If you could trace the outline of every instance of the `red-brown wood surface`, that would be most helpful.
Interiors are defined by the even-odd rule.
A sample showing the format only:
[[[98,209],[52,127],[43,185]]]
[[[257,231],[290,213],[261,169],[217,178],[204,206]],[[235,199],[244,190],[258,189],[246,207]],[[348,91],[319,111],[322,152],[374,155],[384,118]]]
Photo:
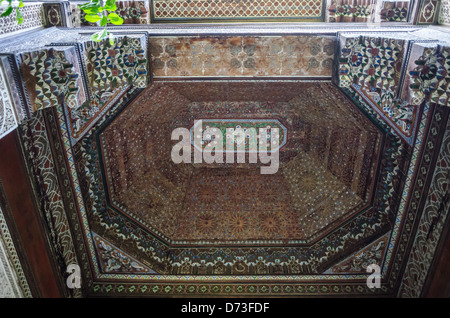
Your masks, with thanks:
[[[440,244],[438,247],[435,260],[433,264],[428,278],[424,290],[424,296],[431,298],[442,298],[440,297],[450,298],[450,224],[447,222],[446,228],[443,233]]]
[[[16,131],[6,136],[0,140],[0,178],[2,181],[5,193],[19,234],[35,281],[40,294],[34,296],[47,297],[61,297],[56,278],[53,269],[49,254],[36,210],[32,200],[32,196],[22,156],[16,142]]]

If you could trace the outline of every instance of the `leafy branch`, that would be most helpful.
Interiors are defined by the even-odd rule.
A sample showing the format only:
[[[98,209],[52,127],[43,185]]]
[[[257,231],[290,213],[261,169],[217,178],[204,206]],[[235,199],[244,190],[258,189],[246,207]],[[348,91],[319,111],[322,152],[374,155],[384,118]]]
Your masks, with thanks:
[[[24,7],[24,4],[22,0],[17,1],[9,0],[0,0],[0,8],[2,8],[6,6],[6,10],[2,13],[1,12],[0,17],[5,17],[10,15],[13,11],[15,8],[16,14],[16,20],[19,25],[23,23],[24,19],[22,13],[18,9]]]
[[[114,45],[114,38],[112,33],[107,30],[107,24],[110,23],[116,25],[122,25],[125,20],[113,11],[117,11],[116,0],[90,0],[89,2],[79,5],[80,9],[86,13],[85,20],[92,23],[96,23],[105,28],[100,31],[95,33],[90,37],[94,41],[99,42],[106,38],[109,38],[110,44]],[[18,10],[24,6],[23,0],[0,0],[0,9],[7,8],[0,15],[0,17],[5,17],[11,15],[14,10],[16,11],[16,20],[18,24],[22,24],[24,21],[23,14]]]
[[[111,45],[114,45],[113,34],[107,30],[107,24],[111,23],[115,25],[119,25],[123,24],[124,20],[118,14],[113,11],[117,11],[116,0],[91,0],[91,1],[78,6],[86,13],[85,20],[92,23],[96,23],[105,28],[98,32],[94,33],[91,37],[92,40],[98,42],[108,37]]]

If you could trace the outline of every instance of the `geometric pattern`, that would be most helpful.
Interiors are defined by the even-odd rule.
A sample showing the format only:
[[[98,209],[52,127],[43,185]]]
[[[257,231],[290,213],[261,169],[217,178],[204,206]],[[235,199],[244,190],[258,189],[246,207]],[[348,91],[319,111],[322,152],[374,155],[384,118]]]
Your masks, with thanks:
[[[0,237],[0,298],[19,298],[23,297],[23,295],[19,285],[18,279],[15,275],[14,269],[9,259],[8,251],[7,253],[6,248],[2,235]],[[1,223],[2,214],[1,207],[0,210],[0,221]]]
[[[439,20],[439,24],[448,25],[450,25],[450,0],[441,0],[440,7]]]
[[[30,29],[41,27],[43,26],[42,6],[44,6],[40,3],[25,3],[25,6],[19,9],[24,19],[22,24],[18,24],[16,21],[16,13],[15,9],[9,16],[4,17],[0,17],[0,35]]]
[[[182,0],[153,0],[153,22],[169,22],[192,21],[192,22],[214,20],[218,22],[222,19],[234,20],[249,19],[259,19],[263,18],[266,20],[295,19],[297,21],[320,21],[322,18],[323,0],[292,0],[294,1],[282,0],[269,1],[253,0],[244,1],[234,0],[194,0],[190,1]]]
[[[372,264],[375,264],[381,267],[381,263],[384,257],[390,234],[388,233],[382,237],[360,251],[338,264],[334,266],[326,272],[335,273],[365,273],[368,266]]]
[[[15,112],[11,97],[7,85],[7,83],[1,63],[0,65],[0,139],[9,133],[13,130],[17,128],[18,122]]]
[[[438,245],[441,232],[449,220],[449,213],[450,209],[449,205],[450,169],[450,120],[448,120],[439,155],[436,161],[436,166],[424,210],[419,223],[418,230],[405,271],[399,293],[400,297],[420,297],[420,290],[416,288],[417,284],[424,284],[432,262],[434,254]],[[440,118],[441,121],[446,119]]]
[[[408,104],[408,102],[397,97],[403,61],[405,53],[406,41],[402,40],[384,38],[366,37],[361,36],[359,37],[342,37],[343,44],[341,50],[339,60],[339,83],[340,87],[351,87],[356,90],[359,94],[381,114],[386,117],[393,126],[408,143],[412,144],[418,116],[418,110],[417,103]]]
[[[52,48],[50,49],[36,51],[28,53],[23,53],[23,61],[26,66],[29,73],[34,79],[34,89],[30,87],[31,94],[35,94],[35,98],[32,101],[32,110],[33,112],[43,108],[52,107],[65,102],[69,108],[74,108],[78,107],[78,93],[79,89],[78,80],[78,74],[75,73],[73,66],[66,58],[66,53]]]
[[[150,269],[140,262],[132,258],[128,255],[107,241],[102,238],[98,235],[96,233],[92,232],[93,237],[97,248],[100,264],[102,268],[105,273],[118,273],[122,272],[141,273],[154,273]]]
[[[147,65],[145,45],[142,41],[142,38],[136,38],[129,36],[116,37],[113,46],[106,40],[99,42],[88,41],[84,43],[84,51],[83,55],[90,98],[77,107],[71,109],[67,109],[67,114],[69,119],[71,130],[71,135],[74,140],[77,140],[100,114],[112,103],[116,102],[129,88],[132,85],[136,87],[145,87],[147,80]]]
[[[133,84],[137,87],[145,87],[147,74],[146,69],[145,50],[139,38],[125,37],[120,37],[115,39],[113,46],[108,41],[104,40],[100,42],[89,41],[85,43],[86,53],[85,51],[87,66],[87,76],[90,86],[93,95],[100,95],[101,100],[106,97],[102,96],[106,93],[112,93],[115,89],[123,86],[127,84],[129,85]]]
[[[23,102],[29,102],[30,112],[35,112],[41,109],[63,105],[68,119],[72,139],[76,141],[95,120],[99,114],[105,111],[106,106],[117,101],[131,86],[143,88],[146,84],[148,75],[146,53],[146,37],[129,35],[116,37],[112,46],[108,40],[99,42],[87,41],[85,37],[77,46],[72,43],[65,43],[63,39],[55,39],[62,42],[50,47],[46,47],[28,53],[28,49],[22,50],[26,53],[18,53],[21,73],[25,81],[26,95]]]
[[[437,19],[438,15],[439,14],[438,9],[440,2],[441,1],[435,0],[422,0],[420,6],[420,10],[419,10],[416,23],[419,24],[434,24]]]
[[[411,0],[405,0],[395,1],[391,0],[387,1],[381,0],[330,0],[329,3],[331,3],[327,8],[328,12],[326,22],[332,22],[359,23],[364,22],[368,23],[391,22],[407,22]]]
[[[410,61],[408,67],[407,82],[409,85],[404,88],[403,97],[413,105],[419,105],[425,98],[429,98],[431,102],[444,106],[450,106],[450,47],[444,47],[439,45],[435,46],[424,47],[419,44],[414,44],[412,50]]]
[[[70,264],[79,264],[73,243],[70,229],[69,222],[64,203],[62,199],[63,195],[59,185],[57,167],[55,159],[52,155],[51,145],[47,141],[49,138],[45,121],[40,112],[38,115],[30,119],[20,126],[21,137],[24,143],[27,147],[25,151],[27,164],[31,170],[33,176],[31,181],[36,189],[36,194],[39,198],[38,207],[42,214],[44,219],[44,223],[52,246],[57,254],[57,263],[60,268],[61,272],[65,272],[67,268]],[[69,292],[75,296],[80,296],[81,292],[79,289],[73,289]]]
[[[32,297],[30,289],[15,246],[14,245],[12,237],[5,218],[4,212],[0,205],[0,298],[13,298],[24,297],[28,298]],[[7,204],[6,199],[2,193],[0,193],[0,197],[1,203]],[[4,191],[3,190],[0,183],[0,191]]]
[[[324,117],[319,106],[314,105],[313,96],[322,90],[326,104],[339,98],[339,94],[325,84],[308,86],[304,84],[293,88],[304,93],[290,103],[274,103],[247,101],[240,102],[190,103],[181,97],[167,85],[159,85],[147,90],[104,130],[100,136],[111,201],[115,206],[171,242],[197,239],[225,242],[230,240],[307,239],[349,211],[355,211],[365,205],[369,197],[365,191],[376,160],[362,164],[363,157],[374,157],[380,141],[375,129],[368,120],[363,126],[364,117],[350,112],[348,102],[341,101]],[[165,164],[172,143],[168,139],[172,127],[190,127],[196,118],[210,117],[212,108],[216,118],[226,118],[228,111],[241,119],[220,119],[223,125],[237,122],[244,130],[247,125],[272,124],[270,118],[278,118],[283,122],[296,121],[295,126],[288,124],[281,136],[289,134],[289,139],[280,150],[282,175],[270,177],[261,177],[251,165],[243,165],[239,175],[235,175],[222,165],[195,165],[196,169]],[[356,130],[349,124],[339,124],[337,120],[343,118],[362,129]],[[323,138],[329,140],[318,147],[311,138]],[[203,119],[203,124],[214,128],[215,119]],[[324,161],[319,166],[317,158],[320,152],[325,152]],[[259,121],[245,120],[248,113],[258,117]],[[328,186],[324,189],[318,185],[319,180],[326,180]],[[150,140],[156,137],[162,141],[154,146]],[[160,124],[167,121],[174,122],[168,128]],[[341,137],[345,144],[333,139],[332,135]],[[359,152],[346,151],[349,144]],[[258,86],[249,86],[245,91],[257,90]],[[327,122],[328,128],[314,127]],[[163,94],[160,100],[153,92]],[[153,95],[153,102],[148,100],[147,95]],[[147,113],[146,109],[152,109],[151,118]],[[314,209],[320,200],[321,209]],[[301,119],[295,114],[304,113]],[[236,226],[240,219],[243,225]],[[139,139],[148,140],[142,144]],[[334,164],[339,160],[339,168]],[[341,165],[349,168],[343,170]]]
[[[45,25],[46,27],[57,26],[65,26],[64,12],[63,9],[69,5],[66,3],[44,3],[43,6],[43,16],[45,20]]]
[[[389,92],[394,92],[399,82],[399,72],[403,59],[405,41],[361,36],[361,37],[344,38],[345,42],[341,49],[342,57],[339,61],[341,65],[339,70],[340,84],[341,87],[349,87],[351,83],[370,88],[373,92],[377,89],[382,89]]]
[[[371,19],[373,13],[374,7],[373,1],[355,0],[357,1],[349,0],[333,0],[331,4],[328,9],[329,13],[329,17],[328,22],[369,22]]]
[[[382,9],[380,13],[381,19],[381,21],[392,22],[406,22],[408,14],[408,11],[410,3],[409,1],[393,1],[395,2],[387,1],[383,1],[383,5]]]
[[[124,24],[149,24],[149,13],[148,15],[149,9],[147,8],[148,4],[148,1],[117,1],[116,4],[118,8],[116,11],[117,14],[124,19]]]
[[[116,281],[100,282],[94,283],[92,290],[93,295],[214,295],[220,296],[243,295],[280,295],[344,295],[353,296],[362,294],[367,295],[387,294],[391,296],[395,288],[391,287],[382,280],[382,289],[368,290],[365,282],[367,274],[338,275],[324,274],[319,276],[315,275],[299,275],[295,276],[289,275],[283,277],[283,281],[255,279],[247,276],[252,281],[248,283],[237,283],[235,274],[228,279],[218,281],[216,275],[211,281],[211,275],[202,280],[200,276],[189,276],[198,280],[174,281],[181,276],[175,275],[157,275],[162,279],[169,279],[164,282],[150,278],[146,279],[141,275],[142,282],[134,281],[134,275],[116,275]],[[378,244],[374,247],[375,257],[381,254],[379,249],[383,248],[383,244]],[[406,233],[401,238],[400,251],[404,251]],[[394,265],[391,279],[396,279],[398,271]],[[392,245],[387,244],[388,254],[392,254]],[[111,277],[99,274],[98,278],[111,278]],[[200,266],[199,271],[207,270],[204,266]],[[423,144],[430,144],[431,140],[429,140]],[[312,281],[319,280],[320,285]],[[406,252],[399,252],[401,257]],[[398,264],[397,258],[394,264]],[[447,118],[448,115],[440,118]],[[183,270],[179,274],[184,274]]]
[[[208,77],[269,77],[330,77],[335,49],[334,37],[302,36],[277,36],[275,37],[208,37],[204,38],[190,37],[150,37],[150,50],[153,75],[154,79],[165,78]]]
[[[377,172],[372,204],[378,208],[356,214],[333,233],[326,233],[316,241],[303,243],[263,246],[266,242],[235,248],[207,243],[199,249],[180,244],[175,249],[154,237],[150,230],[138,226],[123,213],[108,205],[107,173],[102,165],[100,136],[113,121],[125,114],[132,94],[141,92],[140,98],[151,100],[155,103],[150,112],[138,107],[142,112],[129,127],[136,127],[132,140],[145,137],[145,149],[150,159],[159,145],[159,132],[148,124],[148,135],[142,135],[138,124],[147,114],[151,117],[160,111],[166,121],[178,114],[177,123],[190,119],[171,102],[177,98],[185,105],[207,108],[210,114],[222,115],[231,110],[231,119],[237,119],[235,109],[252,111],[262,103],[256,98],[248,99],[224,100],[225,107],[215,103],[218,99],[208,100],[203,84],[186,82],[181,98],[173,93],[179,83],[154,83],[147,91],[133,88],[120,100],[98,114],[98,121],[90,123],[77,143],[72,145],[68,139],[71,132],[60,104],[37,113],[38,117],[21,128],[22,139],[27,150],[29,169],[33,171],[39,206],[62,273],[69,260],[78,260],[83,269],[86,295],[219,295],[395,295],[398,291],[403,296],[417,296],[417,285],[422,286],[446,218],[445,195],[448,177],[447,149],[448,135],[442,139],[449,113],[446,97],[445,77],[447,49],[431,45],[430,55],[422,47],[413,58],[404,58],[409,43],[405,40],[391,42],[381,37],[362,37],[363,41],[341,47],[339,66],[344,86],[339,95],[344,100],[351,99],[355,105],[355,113],[366,115],[383,135]],[[355,126],[336,113],[317,111],[323,106],[336,100],[324,94],[324,88],[314,92],[314,105],[305,103],[306,98],[279,102],[271,100],[271,105],[281,112],[285,103],[308,109],[300,118],[309,124],[288,116],[291,121],[276,117],[288,129],[296,127],[298,134],[288,135],[280,163],[281,173],[289,170],[284,164],[292,158],[292,149],[299,145],[306,147],[316,145],[316,152],[333,159],[332,152],[321,151],[321,144],[340,146],[324,137],[308,142],[322,127],[311,122],[319,115],[328,120],[325,125],[329,132],[334,120],[344,130]],[[389,109],[376,105],[377,97],[393,95],[394,108],[403,108],[398,103],[400,73],[425,90],[421,105],[407,105],[416,118],[411,129],[413,138],[408,140],[408,127],[389,118]],[[333,167],[290,181],[295,186],[281,190],[306,192],[314,187],[314,177],[327,179],[323,172],[327,169],[339,174],[340,182],[346,181],[343,161]],[[164,176],[166,188],[172,189],[179,175],[171,174],[167,165],[159,169],[144,171],[136,169],[145,184],[152,185]],[[371,290],[366,286],[364,268],[368,261],[383,265],[382,288]],[[269,242],[279,225],[273,215],[252,219],[263,227],[267,237],[254,239]],[[241,41],[240,50],[233,65],[242,73],[253,53]],[[221,185],[226,191],[235,189],[238,183],[250,192],[253,178],[246,179],[225,178]],[[425,83],[429,57],[440,59],[437,82]],[[211,217],[193,219],[194,229],[210,236]],[[86,90],[101,91],[109,84],[102,75]],[[190,186],[191,198],[209,199],[208,191],[193,191],[201,187]],[[352,145],[355,138],[344,139],[330,132],[330,140],[335,137],[348,143],[351,150],[360,149]],[[220,81],[214,94],[227,93],[225,81]],[[303,161],[322,165],[317,157],[312,156]],[[403,85],[403,89],[409,94],[414,91],[415,86]],[[185,178],[196,167],[184,166]],[[247,87],[251,81],[237,81],[238,86]],[[142,200],[144,204],[151,206],[162,202]],[[26,86],[30,92],[36,84],[31,80]],[[52,89],[61,97],[58,87],[50,81]],[[274,204],[293,204],[282,198]],[[263,89],[249,92],[249,96],[257,96]],[[269,96],[281,95],[278,86]],[[191,179],[201,185],[206,185],[206,180]],[[131,156],[123,156],[126,168]],[[274,198],[270,188],[265,198]],[[155,192],[164,194],[166,189],[158,188]],[[349,151],[351,160],[359,155]],[[199,92],[199,101],[194,101],[195,92]],[[320,87],[331,83],[311,84]],[[246,222],[238,221],[234,225],[240,226]],[[288,88],[288,96],[295,94]],[[78,242],[72,247],[72,238]],[[148,160],[150,166],[157,161]]]

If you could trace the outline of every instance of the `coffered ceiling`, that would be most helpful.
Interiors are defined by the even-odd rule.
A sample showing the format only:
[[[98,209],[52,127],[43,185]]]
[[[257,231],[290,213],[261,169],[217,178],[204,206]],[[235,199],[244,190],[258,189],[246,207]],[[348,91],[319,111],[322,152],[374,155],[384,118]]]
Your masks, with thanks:
[[[448,218],[448,199],[450,71],[449,33],[440,28],[423,28],[417,25],[438,21],[436,1],[406,2],[288,1],[120,1],[118,10],[125,20],[124,26],[109,29],[115,34],[115,43],[91,41],[90,34],[99,29],[91,25],[77,24],[76,2],[44,4],[41,13],[47,26],[65,27],[30,30],[35,36],[22,35],[0,42],[1,138],[15,132],[38,215],[49,246],[53,266],[64,281],[68,265],[80,266],[83,283],[82,289],[61,288],[67,296],[342,296],[419,296],[416,285],[423,286]],[[217,141],[210,136],[199,147],[196,143],[195,124],[201,119],[203,129],[216,128],[226,140],[229,129],[267,128],[280,136],[278,169],[272,174],[261,174],[262,162],[173,162],[173,131],[180,127],[189,132],[188,148],[193,152]],[[372,289],[367,283],[369,264],[380,268],[381,286]],[[250,158],[250,146],[242,138],[244,158]],[[207,22],[245,22],[249,24],[206,24]],[[1,209],[9,209],[2,191]],[[381,22],[374,28],[359,22]],[[293,22],[325,22],[320,24],[297,24]]]

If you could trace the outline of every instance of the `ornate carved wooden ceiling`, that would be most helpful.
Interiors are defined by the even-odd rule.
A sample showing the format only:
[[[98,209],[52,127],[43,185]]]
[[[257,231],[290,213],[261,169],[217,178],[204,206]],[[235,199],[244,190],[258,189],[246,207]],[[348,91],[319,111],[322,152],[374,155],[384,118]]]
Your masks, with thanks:
[[[75,296],[194,295],[276,295],[417,296],[416,283],[422,286],[448,215],[444,199],[448,182],[449,152],[449,36],[443,32],[435,39],[434,32],[400,24],[408,20],[426,24],[437,19],[437,11],[418,9],[435,5],[434,1],[422,1],[412,15],[409,2],[269,1],[258,12],[248,9],[252,1],[154,1],[149,2],[133,1],[118,5],[127,24],[116,32],[115,44],[90,42],[89,35],[95,28],[36,31],[36,38],[23,37],[0,44],[1,71],[0,137],[18,128],[31,181],[62,274],[70,263],[80,265],[85,283],[82,291],[67,291]],[[286,141],[280,149],[280,169],[275,175],[260,175],[259,165],[175,164],[170,159],[172,129],[179,127],[191,128],[195,119],[223,120],[234,125],[261,123],[281,127]],[[146,25],[150,22],[208,22],[219,19],[316,20],[331,22],[381,22],[381,26],[373,27],[281,25],[215,26],[185,26],[177,28]],[[43,11],[46,25],[71,26],[77,15],[67,15],[75,3],[46,4]],[[372,290],[366,285],[367,265],[381,266],[382,288]],[[387,29],[382,23],[395,22],[397,26]]]
[[[155,84],[145,90],[99,134],[103,174],[108,189],[109,207],[127,215],[170,245],[202,244],[264,245],[265,241],[280,245],[316,240],[353,215],[367,208],[372,202],[380,149],[384,141],[382,133],[333,86],[326,83],[318,84],[279,82],[275,87],[265,84],[232,82],[226,99],[217,99],[217,89],[225,83],[205,85],[201,83],[191,83],[172,85]],[[276,119],[286,127],[287,141],[280,151],[280,172],[272,176],[261,175],[256,164],[174,164],[170,158],[173,145],[170,132],[179,127],[191,127],[195,120],[211,121],[227,119],[231,127]],[[181,92],[195,86],[203,92],[202,102],[188,99],[175,89],[182,86]],[[273,96],[274,91],[281,96],[290,94],[289,90],[295,91],[296,96],[287,102],[267,101],[264,95]],[[248,100],[249,95],[258,95],[259,101]],[[243,93],[248,94],[246,98],[240,99]],[[211,95],[205,98],[210,89]]]

